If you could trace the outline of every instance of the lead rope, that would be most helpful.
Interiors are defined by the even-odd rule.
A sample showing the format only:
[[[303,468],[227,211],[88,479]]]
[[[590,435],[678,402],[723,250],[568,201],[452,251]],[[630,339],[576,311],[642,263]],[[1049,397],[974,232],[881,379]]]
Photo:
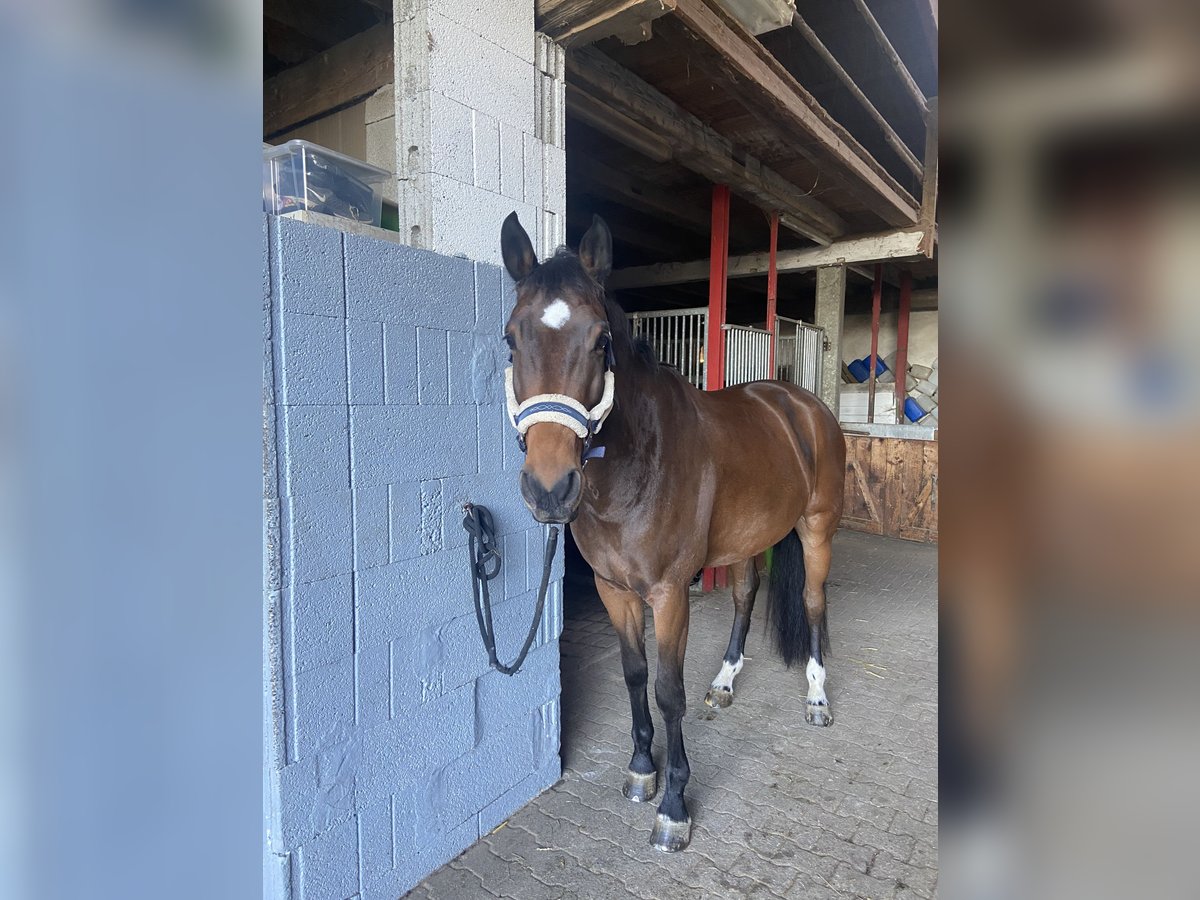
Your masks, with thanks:
[[[464,506],[465,517],[462,524],[469,536],[468,549],[472,578],[473,598],[479,630],[489,657],[491,667],[508,676],[516,675],[530,651],[542,618],[559,531],[557,526],[550,526],[544,549],[544,565],[533,619],[522,649],[514,661],[507,665],[500,662],[497,653],[488,582],[498,576],[502,563],[501,556],[497,548],[492,515],[486,507],[469,503]]]

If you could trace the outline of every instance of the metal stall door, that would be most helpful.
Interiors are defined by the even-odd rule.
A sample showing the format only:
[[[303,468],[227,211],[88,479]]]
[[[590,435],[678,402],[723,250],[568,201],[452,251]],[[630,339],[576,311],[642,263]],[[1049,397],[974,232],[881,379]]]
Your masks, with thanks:
[[[706,365],[704,354],[707,337],[708,307],[692,308],[632,313],[628,315],[633,336],[647,341],[653,349],[659,361],[677,368],[687,381],[703,390],[705,385]]]
[[[724,325],[723,329],[725,336],[725,387],[757,380],[771,379],[772,375],[770,368],[770,356],[772,333],[765,330],[746,326]]]
[[[784,317],[776,317],[776,378],[793,382],[819,396],[821,388],[821,363],[824,350],[824,329],[808,323]]]

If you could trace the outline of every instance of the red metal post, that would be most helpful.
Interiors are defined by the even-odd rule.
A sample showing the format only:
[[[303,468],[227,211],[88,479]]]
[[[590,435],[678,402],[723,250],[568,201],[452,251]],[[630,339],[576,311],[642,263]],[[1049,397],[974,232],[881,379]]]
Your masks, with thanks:
[[[906,382],[911,301],[912,276],[910,271],[906,270],[901,273],[900,293],[897,332],[897,352],[895,362],[896,421],[901,424],[904,420],[903,406],[907,395]]]
[[[868,423],[874,423],[874,416],[876,381],[876,372],[878,349],[878,339],[880,323],[882,283],[882,264],[876,262],[874,272],[874,279],[872,299],[871,350],[869,361],[868,412]]]
[[[770,219],[770,234],[769,257],[767,288],[767,301],[766,330],[771,332],[768,377],[776,378],[775,360],[776,356],[777,272],[777,251],[779,216],[777,212],[772,212]]]
[[[706,351],[706,390],[720,390],[724,385],[725,353],[724,325],[726,318],[726,310],[730,193],[728,186],[714,184],[712,193],[709,297]],[[702,575],[702,590],[711,591],[717,581],[714,569],[704,568]],[[721,575],[724,582],[724,571]]]
[[[725,353],[723,325],[726,321],[726,304],[729,226],[730,192],[726,185],[714,185],[712,197],[712,228],[711,232],[708,328],[706,355],[707,363],[706,390],[718,390],[724,386]]]

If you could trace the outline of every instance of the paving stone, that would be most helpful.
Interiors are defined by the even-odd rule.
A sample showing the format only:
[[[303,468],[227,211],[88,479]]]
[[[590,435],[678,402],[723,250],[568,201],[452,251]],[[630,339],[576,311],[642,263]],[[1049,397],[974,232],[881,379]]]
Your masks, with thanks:
[[[630,803],[620,791],[631,750],[629,708],[616,639],[598,597],[567,586],[561,647],[563,779],[450,864],[432,874],[411,896],[566,900],[577,897],[651,900],[724,897],[779,898],[806,897],[929,898],[937,893],[937,548],[845,531],[836,537],[829,593],[832,652],[826,660],[835,725],[823,730],[804,724],[804,672],[786,670],[767,645],[757,618],[748,639],[746,666],[737,678],[734,705],[720,712],[707,709],[702,700],[724,652],[733,618],[728,590],[693,596],[685,680],[688,704],[683,728],[692,775],[686,794],[694,824],[692,844],[683,854],[663,855],[648,845],[656,805]],[[650,700],[655,722],[654,756],[660,768],[665,758],[665,732],[652,694],[656,667],[652,616],[647,618]]]

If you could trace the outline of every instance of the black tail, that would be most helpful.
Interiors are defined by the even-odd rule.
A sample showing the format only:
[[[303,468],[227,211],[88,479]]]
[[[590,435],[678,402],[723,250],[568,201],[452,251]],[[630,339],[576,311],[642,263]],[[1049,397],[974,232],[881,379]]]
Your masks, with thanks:
[[[806,577],[802,545],[795,531],[791,529],[784,538],[773,547],[768,592],[768,619],[773,627],[776,646],[789,669],[796,663],[806,664],[812,651],[812,633],[804,605],[804,592]],[[820,632],[823,650],[828,639],[823,615],[820,625]]]

